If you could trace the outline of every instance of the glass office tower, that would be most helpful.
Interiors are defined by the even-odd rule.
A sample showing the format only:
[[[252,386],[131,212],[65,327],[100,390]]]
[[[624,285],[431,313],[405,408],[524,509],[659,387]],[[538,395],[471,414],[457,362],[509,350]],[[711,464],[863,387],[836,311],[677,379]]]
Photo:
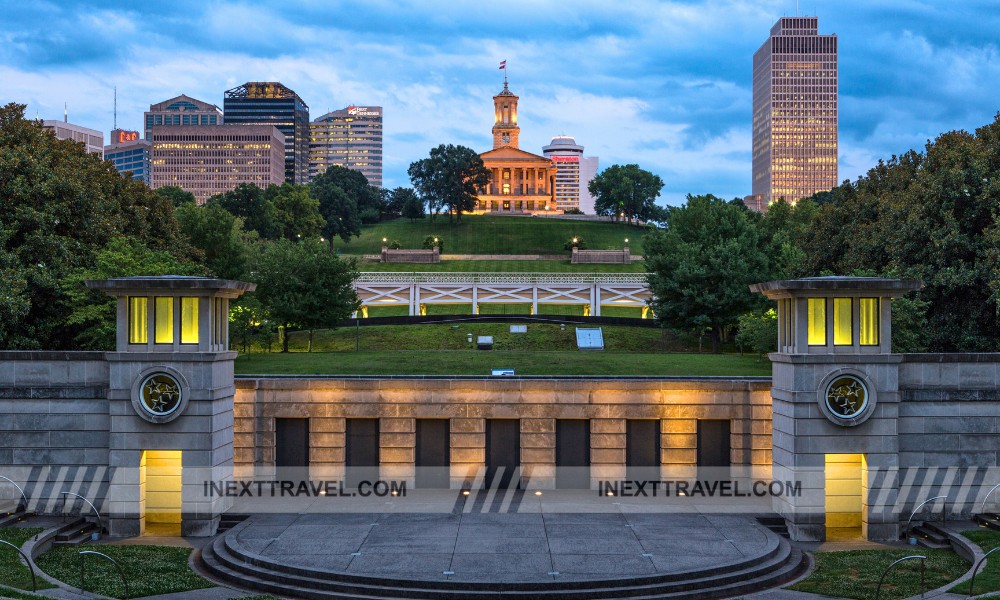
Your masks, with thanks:
[[[782,198],[793,203],[817,192],[830,190],[837,184],[838,142],[838,52],[836,35],[818,35],[818,17],[783,17],[773,27],[769,38],[753,56],[753,135],[752,192],[764,205]]]
[[[370,185],[382,188],[383,118],[382,106],[350,106],[343,109],[330,112],[318,118],[311,123],[311,134],[309,164],[310,181],[331,166],[339,166],[359,171],[366,177]]]
[[[240,86],[226,91],[224,99],[225,124],[264,125],[276,126],[285,137],[285,180],[290,183],[305,184],[309,182],[309,109],[305,102],[292,90],[278,82],[248,82]]]

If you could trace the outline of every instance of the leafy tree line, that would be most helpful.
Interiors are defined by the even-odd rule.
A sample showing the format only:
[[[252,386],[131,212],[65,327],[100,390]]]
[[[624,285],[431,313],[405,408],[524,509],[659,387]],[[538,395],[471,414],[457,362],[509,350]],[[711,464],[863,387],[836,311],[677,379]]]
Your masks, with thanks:
[[[234,324],[234,332],[272,337],[274,329],[333,327],[359,306],[352,286],[357,265],[330,252],[320,238],[334,233],[348,240],[356,228],[351,215],[359,205],[387,211],[383,195],[369,186],[362,174],[334,168],[315,186],[276,185],[264,190],[247,184],[197,207],[191,194],[174,187],[155,191],[118,173],[112,164],[86,152],[81,144],[57,140],[36,121],[24,119],[25,106],[13,103],[0,107],[0,349],[112,349],[114,344],[114,300],[85,287],[84,280],[112,277],[173,274],[214,276],[258,282],[258,293],[242,297],[233,315],[245,320]],[[337,222],[336,232],[331,225],[331,215]],[[349,212],[337,213],[332,204]]]

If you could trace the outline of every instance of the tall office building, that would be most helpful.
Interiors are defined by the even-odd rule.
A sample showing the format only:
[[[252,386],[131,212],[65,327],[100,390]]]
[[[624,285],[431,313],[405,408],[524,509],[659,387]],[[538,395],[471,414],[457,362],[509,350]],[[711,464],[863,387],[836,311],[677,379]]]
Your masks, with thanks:
[[[120,173],[132,172],[132,180],[143,181],[147,186],[151,185],[150,172],[151,161],[151,142],[147,139],[140,138],[138,132],[116,129],[111,132],[110,144],[104,147],[104,159],[111,161]]]
[[[543,147],[543,155],[553,161],[556,167],[554,195],[557,210],[580,210],[588,213],[583,209],[586,204],[585,199],[589,199],[589,213],[593,213],[593,200],[586,188],[596,174],[597,159],[593,157],[588,158],[583,156],[584,147],[576,144],[575,139],[568,136],[555,136],[549,145]]]
[[[285,136],[273,126],[267,126],[227,125],[215,126],[154,126],[152,130],[152,187],[177,186],[192,193],[200,204],[210,196],[232,190],[241,183],[251,183],[263,188],[273,184],[280,185],[285,178]]]
[[[150,105],[149,111],[144,113],[144,138],[148,140],[151,138],[151,131],[154,126],[167,125],[182,125],[186,126],[203,125],[220,125],[224,123],[222,110],[216,105],[207,103],[182,94],[181,95],[159,103]]]
[[[43,128],[53,131],[56,138],[62,140],[70,140],[84,144],[86,150],[91,153],[97,154],[103,158],[104,146],[102,132],[70,123],[64,117],[64,121],[52,120],[43,120]]]
[[[339,166],[359,171],[368,179],[369,184],[382,188],[383,115],[382,107],[374,106],[350,106],[343,109],[330,112],[314,120],[310,125],[309,166],[309,175],[310,181],[331,166]]]
[[[277,127],[285,137],[285,181],[297,184],[306,184],[309,180],[309,109],[305,102],[292,90],[278,82],[249,82],[225,92],[224,104],[225,124],[266,125]]]
[[[837,185],[838,113],[838,52],[836,35],[818,35],[818,17],[783,17],[771,28],[771,35],[755,54],[753,60],[753,137],[752,192],[765,204],[784,198],[791,203]]]

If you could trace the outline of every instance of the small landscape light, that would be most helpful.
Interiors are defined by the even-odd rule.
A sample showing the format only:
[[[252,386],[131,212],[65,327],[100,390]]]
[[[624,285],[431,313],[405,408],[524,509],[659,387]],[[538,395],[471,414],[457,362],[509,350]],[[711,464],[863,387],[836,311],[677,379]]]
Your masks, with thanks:
[[[606,492],[607,497],[608,496],[613,496],[615,495],[614,492],[609,490],[609,491]]]
[[[538,490],[537,490],[533,493],[537,496],[541,496],[543,494],[542,491]]]
[[[387,238],[384,237],[382,240],[383,243],[386,243],[387,242]]]
[[[627,238],[625,238],[624,241],[626,244],[629,243],[629,239]]]
[[[572,243],[576,244],[578,241],[578,239],[579,238],[575,237],[572,239]]]
[[[464,496],[468,496],[470,495],[470,491],[468,490],[462,490],[462,495]]]

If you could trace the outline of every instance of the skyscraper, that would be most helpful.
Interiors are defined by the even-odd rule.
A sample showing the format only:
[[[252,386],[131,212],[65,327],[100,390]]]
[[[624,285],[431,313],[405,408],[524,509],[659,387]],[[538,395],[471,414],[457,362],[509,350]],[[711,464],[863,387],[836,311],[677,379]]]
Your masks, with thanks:
[[[583,157],[584,147],[576,144],[575,138],[567,136],[555,136],[549,145],[543,147],[543,155],[553,161],[556,167],[554,195],[557,210],[579,210],[586,212],[585,207],[589,206],[589,213],[593,213],[593,200],[587,190],[590,181],[596,174],[596,157]]]
[[[104,147],[104,159],[111,161],[120,173],[131,172],[133,180],[143,181],[147,186],[151,185],[151,142],[147,139],[140,138],[137,131],[129,131],[117,129],[111,131],[110,144]]]
[[[753,139],[752,192],[764,205],[782,198],[793,202],[818,192],[832,189],[837,183],[838,115],[838,52],[836,35],[818,35],[818,17],[783,17],[772,27],[770,36],[755,54],[753,60]]]
[[[95,130],[69,123],[65,117],[63,121],[53,120],[44,120],[42,124],[44,128],[52,131],[57,139],[64,140],[70,140],[84,144],[86,150],[91,153],[100,155],[103,159],[104,144],[103,146],[103,133]]]
[[[309,175],[310,181],[331,166],[339,166],[359,171],[368,179],[369,184],[381,188],[382,184],[383,112],[380,106],[350,106],[343,109],[330,112],[314,120],[310,125],[309,166]]]
[[[225,92],[224,104],[225,120],[226,124],[260,125],[269,125],[277,127],[285,137],[285,181],[297,184],[306,184],[309,180],[309,109],[305,102],[292,90],[278,82],[249,82]]]
[[[167,125],[223,125],[223,114],[217,105],[207,103],[182,94],[182,95],[151,105],[148,111],[144,113],[144,139],[151,140],[151,131],[154,126]]]

